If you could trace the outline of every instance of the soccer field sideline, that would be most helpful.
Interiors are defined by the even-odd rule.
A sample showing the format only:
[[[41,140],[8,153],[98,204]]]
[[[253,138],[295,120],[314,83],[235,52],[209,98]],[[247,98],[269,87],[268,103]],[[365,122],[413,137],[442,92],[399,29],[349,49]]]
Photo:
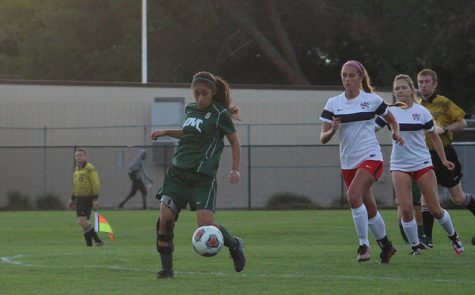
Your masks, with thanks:
[[[398,251],[389,265],[379,265],[377,246],[372,238],[373,257],[367,263],[356,263],[356,239],[350,213],[346,210],[303,211],[219,211],[218,217],[232,232],[244,238],[248,264],[242,273],[234,273],[226,248],[214,258],[204,258],[197,255],[191,247],[191,235],[195,226],[195,214],[188,212],[182,212],[176,229],[175,278],[171,280],[155,280],[155,274],[159,269],[159,258],[154,248],[153,227],[158,211],[103,211],[117,234],[115,241],[107,240],[105,247],[86,248],[71,212],[2,212],[0,234],[4,237],[0,242],[0,294],[81,294],[96,290],[101,294],[148,294],[158,291],[172,294],[364,294],[371,290],[381,294],[420,293],[429,290],[434,294],[470,294],[475,282],[472,273],[475,249],[469,242],[473,219],[467,212],[460,210],[450,210],[456,225],[465,241],[466,253],[461,257],[456,257],[441,229],[434,228],[436,246],[419,257],[408,256],[409,246],[403,245],[394,218],[395,210],[382,210],[391,239],[395,241]],[[95,290],[84,283],[94,280]],[[214,285],[208,292],[204,292],[208,283]],[[52,291],[45,282],[56,285]],[[36,220],[35,226],[30,225],[32,220]]]

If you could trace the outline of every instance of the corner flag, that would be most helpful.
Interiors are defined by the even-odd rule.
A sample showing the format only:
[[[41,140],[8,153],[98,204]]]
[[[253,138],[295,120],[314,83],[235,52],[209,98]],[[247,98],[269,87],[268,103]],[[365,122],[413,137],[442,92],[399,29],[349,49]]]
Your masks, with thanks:
[[[108,222],[104,217],[104,216],[99,213],[96,210],[95,212],[95,223],[94,228],[96,232],[108,232],[109,234],[109,238],[110,240],[114,240],[114,233],[111,227]]]

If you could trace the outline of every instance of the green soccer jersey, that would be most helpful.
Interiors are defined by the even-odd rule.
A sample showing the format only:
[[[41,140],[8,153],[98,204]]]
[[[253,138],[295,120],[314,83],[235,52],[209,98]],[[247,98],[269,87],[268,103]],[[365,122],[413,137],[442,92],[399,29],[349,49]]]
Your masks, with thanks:
[[[218,103],[212,102],[208,108],[204,110],[199,110],[197,103],[189,103],[185,109],[185,116],[183,126],[183,136],[180,140],[176,149],[171,163],[178,168],[189,170],[193,170],[199,173],[215,177],[219,164],[220,157],[224,146],[223,138],[227,134],[231,134],[235,132],[235,128],[230,114],[225,107]]]

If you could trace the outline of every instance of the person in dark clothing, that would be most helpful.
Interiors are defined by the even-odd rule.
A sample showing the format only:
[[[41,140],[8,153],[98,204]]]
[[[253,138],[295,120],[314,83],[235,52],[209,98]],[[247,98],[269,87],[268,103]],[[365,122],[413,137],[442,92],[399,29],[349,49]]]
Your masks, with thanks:
[[[144,166],[144,161],[146,158],[146,150],[142,149],[137,156],[133,159],[129,165],[128,172],[129,177],[132,182],[131,190],[124,200],[118,205],[118,209],[122,209],[126,202],[136,194],[139,189],[142,196],[143,209],[147,209],[147,202],[146,198],[147,194],[147,185],[153,184],[153,180],[149,177],[145,171]]]

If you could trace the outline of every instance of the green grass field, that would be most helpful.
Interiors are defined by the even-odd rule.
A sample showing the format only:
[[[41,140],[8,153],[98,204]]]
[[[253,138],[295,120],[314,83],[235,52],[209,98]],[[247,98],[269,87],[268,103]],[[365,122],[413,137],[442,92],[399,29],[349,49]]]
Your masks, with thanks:
[[[160,268],[159,256],[155,249],[155,221],[159,211],[147,211],[101,211],[116,232],[116,239],[110,242],[104,232],[100,234],[106,241],[106,247],[85,248],[80,227],[75,223],[75,212],[69,211],[0,212],[0,294],[219,294],[442,294],[472,294],[475,287],[475,247],[469,242],[475,233],[474,218],[465,210],[452,210],[451,214],[455,225],[465,243],[466,253],[458,258],[453,253],[449,241],[437,223],[434,229],[435,248],[415,257],[408,255],[409,247],[403,244],[396,223],[395,210],[382,210],[387,225],[389,237],[395,242],[398,252],[389,265],[378,264],[379,249],[372,238],[373,258],[367,263],[356,263],[357,239],[349,210],[287,211],[218,211],[217,219],[231,231],[244,239],[248,265],[242,273],[235,273],[227,249],[223,249],[217,256],[210,258],[199,257],[192,249],[191,236],[195,226],[195,213],[182,212],[175,233],[175,279],[155,280],[155,274]]]

